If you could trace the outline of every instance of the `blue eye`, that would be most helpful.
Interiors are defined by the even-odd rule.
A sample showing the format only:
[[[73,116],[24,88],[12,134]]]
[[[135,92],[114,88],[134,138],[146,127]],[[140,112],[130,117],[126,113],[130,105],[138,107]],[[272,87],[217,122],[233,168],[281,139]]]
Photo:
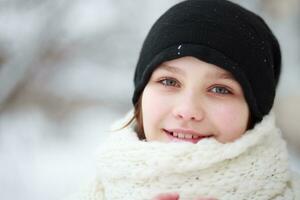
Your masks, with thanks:
[[[227,88],[219,86],[215,86],[217,87],[213,87],[211,90],[212,92],[220,94],[230,94],[231,93]]]
[[[165,78],[165,79],[158,81],[165,86],[168,86],[179,87],[179,84],[177,80],[169,78]]]

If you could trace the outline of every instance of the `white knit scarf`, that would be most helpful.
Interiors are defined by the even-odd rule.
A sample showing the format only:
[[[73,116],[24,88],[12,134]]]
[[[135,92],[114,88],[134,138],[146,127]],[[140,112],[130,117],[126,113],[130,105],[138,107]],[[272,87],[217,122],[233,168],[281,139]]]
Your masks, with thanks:
[[[231,143],[222,144],[212,138],[204,139],[195,144],[185,142],[179,143],[173,143],[151,142],[140,141],[131,127],[117,132],[112,133],[106,142],[102,147],[101,152],[98,157],[98,180],[104,189],[104,195],[106,200],[148,200],[160,193],[171,192],[178,192],[180,195],[180,200],[193,200],[200,197],[212,197],[222,200],[294,200],[294,195],[290,185],[290,176],[288,166],[288,156],[285,143],[281,136],[281,132],[275,125],[274,115],[270,114],[264,118],[262,122],[256,125],[254,129],[247,131],[242,137]]]

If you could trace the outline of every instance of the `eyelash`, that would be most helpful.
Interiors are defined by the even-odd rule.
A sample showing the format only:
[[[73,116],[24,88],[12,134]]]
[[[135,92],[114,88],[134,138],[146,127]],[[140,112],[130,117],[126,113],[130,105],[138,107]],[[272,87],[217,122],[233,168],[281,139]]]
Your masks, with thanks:
[[[165,77],[161,79],[162,80],[157,81],[163,85],[163,86],[168,87],[180,87],[179,81],[176,80],[176,79],[168,77]],[[174,84],[170,85],[167,84],[166,81],[173,81]]]
[[[222,86],[217,86],[219,85],[215,86],[212,87],[212,89],[211,87],[209,91],[213,91],[211,92],[216,93],[222,95],[227,95],[232,94],[231,90],[226,87]],[[220,91],[218,92],[216,91],[219,89],[223,90],[222,91],[221,93]]]
[[[179,81],[173,78],[167,77],[165,77],[161,79],[159,81],[157,81],[165,87],[180,87],[180,85]],[[233,94],[230,89],[229,89],[226,87],[218,85],[216,85],[212,87],[208,90],[214,93],[222,95],[226,95]],[[173,83],[174,84],[166,83],[166,81],[167,81],[172,81]],[[220,89],[223,91],[218,91],[218,89]]]

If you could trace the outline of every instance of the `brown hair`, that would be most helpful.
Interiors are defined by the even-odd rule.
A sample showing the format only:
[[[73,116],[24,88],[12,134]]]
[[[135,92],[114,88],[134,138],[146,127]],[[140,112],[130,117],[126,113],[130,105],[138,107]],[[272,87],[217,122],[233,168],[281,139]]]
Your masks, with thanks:
[[[143,121],[141,107],[142,102],[141,101],[142,98],[140,97],[143,95],[141,95],[138,100],[136,104],[134,106],[134,115],[132,117],[122,128],[125,128],[129,126],[133,123],[136,122],[136,126],[134,127],[138,137],[140,140],[144,140],[146,139],[143,126]]]

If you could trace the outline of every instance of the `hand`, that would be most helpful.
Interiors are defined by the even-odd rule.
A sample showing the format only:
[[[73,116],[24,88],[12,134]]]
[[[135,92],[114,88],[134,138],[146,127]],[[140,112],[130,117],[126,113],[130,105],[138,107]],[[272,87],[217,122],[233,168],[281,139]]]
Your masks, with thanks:
[[[177,193],[162,193],[164,194],[160,194],[152,199],[153,200],[179,200],[179,194]],[[218,199],[212,198],[198,198],[195,200],[216,200]]]
[[[179,194],[177,193],[162,193],[164,194],[160,194],[153,198],[152,200],[179,200]]]

